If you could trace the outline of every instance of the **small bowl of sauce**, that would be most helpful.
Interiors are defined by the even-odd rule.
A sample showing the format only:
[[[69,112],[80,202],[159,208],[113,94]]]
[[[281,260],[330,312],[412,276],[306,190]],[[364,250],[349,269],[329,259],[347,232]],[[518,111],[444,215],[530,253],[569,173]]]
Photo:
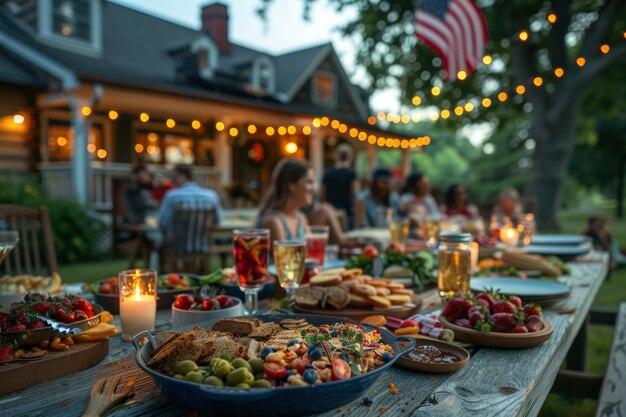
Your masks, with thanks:
[[[398,359],[397,365],[406,369],[428,373],[452,373],[464,367],[468,363],[470,355],[468,351],[454,344],[433,339],[431,340],[421,338],[416,340],[416,345],[412,351]]]

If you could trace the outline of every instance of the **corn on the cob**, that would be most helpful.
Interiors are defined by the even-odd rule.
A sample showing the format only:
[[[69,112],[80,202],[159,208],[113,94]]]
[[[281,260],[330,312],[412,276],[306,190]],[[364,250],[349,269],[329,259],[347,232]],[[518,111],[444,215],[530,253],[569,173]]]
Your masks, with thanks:
[[[505,251],[502,256],[502,260],[518,269],[525,270],[538,270],[544,275],[555,277],[561,274],[559,268],[558,268],[542,258],[538,256],[519,252]]]

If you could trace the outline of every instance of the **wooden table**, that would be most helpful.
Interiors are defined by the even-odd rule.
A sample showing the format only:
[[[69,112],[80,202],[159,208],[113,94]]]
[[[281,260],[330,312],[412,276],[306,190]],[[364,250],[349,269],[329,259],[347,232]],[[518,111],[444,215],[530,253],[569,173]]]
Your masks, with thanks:
[[[369,407],[363,404],[361,399],[345,405],[340,412],[331,409],[322,416],[379,416],[381,407],[386,410],[385,416],[533,416],[537,415],[572,344],[583,326],[592,303],[607,273],[608,258],[607,254],[595,254],[584,262],[572,263],[572,276],[561,278],[572,287],[572,296],[555,307],[544,310],[545,319],[553,325],[554,332],[551,338],[541,346],[529,349],[511,350],[484,348],[478,350],[465,368],[452,375],[432,375],[415,373],[396,368],[383,375],[366,394],[374,403]],[[12,394],[0,397],[0,415],[15,416],[80,416],[86,405],[91,387],[98,378],[118,375],[138,377],[135,387],[136,402],[111,415],[126,416],[166,415],[171,416],[196,416],[200,414],[189,411],[164,397],[153,381],[135,363],[133,347],[116,336],[110,339],[110,355],[98,365],[68,377],[58,379]],[[170,329],[169,311],[159,311],[157,324],[158,330]],[[389,390],[389,383],[395,384],[399,392],[393,396]]]

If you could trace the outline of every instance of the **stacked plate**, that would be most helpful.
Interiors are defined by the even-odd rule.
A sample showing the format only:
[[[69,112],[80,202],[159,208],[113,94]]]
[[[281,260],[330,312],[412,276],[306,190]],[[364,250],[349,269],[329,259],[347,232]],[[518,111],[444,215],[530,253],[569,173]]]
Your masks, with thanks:
[[[558,282],[536,279],[526,279],[506,277],[487,278],[483,277],[471,278],[470,287],[472,291],[477,292],[494,290],[504,295],[516,295],[520,297],[524,303],[532,303],[542,305],[548,305],[553,304],[569,297],[571,289],[567,286]]]
[[[589,237],[577,235],[537,235],[532,238],[531,244],[524,248],[527,253],[539,255],[550,255],[568,257],[584,255],[590,251]]]

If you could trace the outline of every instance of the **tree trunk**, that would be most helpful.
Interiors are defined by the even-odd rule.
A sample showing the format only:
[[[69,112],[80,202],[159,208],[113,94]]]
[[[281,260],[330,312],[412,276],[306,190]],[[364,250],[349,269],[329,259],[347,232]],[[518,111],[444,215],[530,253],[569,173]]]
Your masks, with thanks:
[[[573,150],[577,135],[581,101],[581,94],[573,99],[555,120],[551,120],[540,114],[533,116],[533,131],[537,145],[534,153],[532,173],[528,180],[532,182],[532,190],[537,203],[535,215],[538,229],[543,232],[560,230],[557,215],[561,205],[562,195]]]

